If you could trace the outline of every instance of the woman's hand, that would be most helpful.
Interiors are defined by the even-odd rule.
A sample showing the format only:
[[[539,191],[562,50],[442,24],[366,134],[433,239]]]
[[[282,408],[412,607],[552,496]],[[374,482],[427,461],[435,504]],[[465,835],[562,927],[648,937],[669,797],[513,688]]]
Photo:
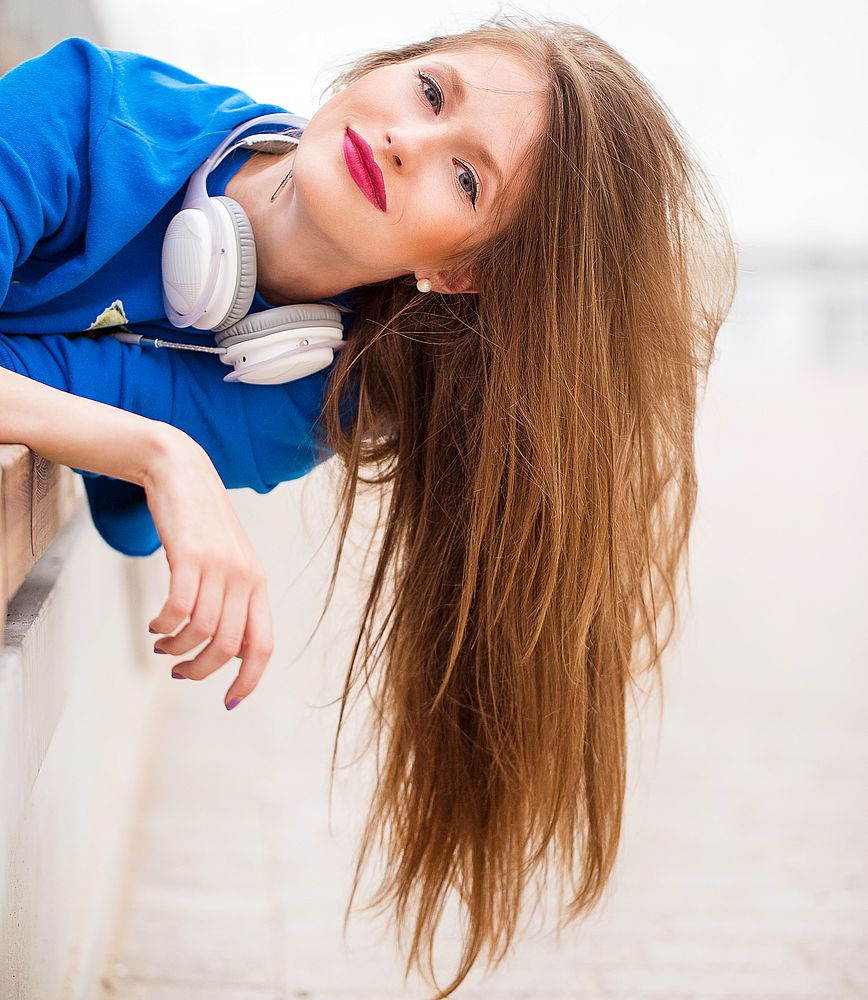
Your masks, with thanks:
[[[30,377],[0,368],[0,443],[23,443],[52,462],[142,485],[169,562],[171,583],[168,601],[151,623],[153,631],[169,636],[160,640],[160,646],[174,655],[183,655],[207,639],[212,640],[194,659],[180,664],[182,676],[201,680],[237,654],[243,659],[238,676],[228,690],[225,703],[229,709],[254,690],[272,653],[273,642],[265,576],[210,458],[196,441],[172,425],[46,385]],[[175,635],[169,635],[189,617],[190,621]]]
[[[166,433],[166,446],[159,451],[147,469],[143,483],[148,505],[166,552],[171,574],[169,598],[150,624],[151,632],[163,634],[156,647],[173,655],[184,655],[207,639],[211,640],[193,659],[177,664],[172,674],[198,680],[206,678],[234,656],[242,657],[242,665],[223,702],[229,710],[254,690],[273,651],[271,614],[267,596],[267,581],[243,527],[228,499],[228,494],[206,452],[194,440],[172,428]],[[169,635],[189,617],[189,621],[175,635]]]

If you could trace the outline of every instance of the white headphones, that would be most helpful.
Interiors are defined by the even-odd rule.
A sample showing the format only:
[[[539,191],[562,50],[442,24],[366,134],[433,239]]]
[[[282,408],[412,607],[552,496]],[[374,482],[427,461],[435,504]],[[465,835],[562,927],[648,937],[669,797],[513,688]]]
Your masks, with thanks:
[[[268,309],[247,315],[256,290],[256,253],[252,227],[242,207],[233,198],[207,195],[206,180],[224,157],[239,147],[270,153],[283,153],[297,145],[306,120],[286,112],[255,117],[234,129],[190,178],[181,210],[174,216],[165,234],[162,249],[163,302],[169,319],[175,327],[214,331],[217,348],[144,337],[125,328],[112,336],[126,343],[216,353],[224,363],[234,368],[223,380],[267,384],[286,383],[325,369],[334,359],[334,352],[345,346],[340,310],[325,303],[295,304]],[[231,141],[253,125],[273,122],[291,126],[297,134],[260,133],[242,140],[230,149]]]

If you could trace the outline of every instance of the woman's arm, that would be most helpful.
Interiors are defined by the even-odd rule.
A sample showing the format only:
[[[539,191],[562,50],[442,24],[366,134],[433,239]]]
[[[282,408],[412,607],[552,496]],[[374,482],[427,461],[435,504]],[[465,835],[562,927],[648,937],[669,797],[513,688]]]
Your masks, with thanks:
[[[140,484],[145,490],[149,508],[166,551],[171,573],[169,599],[151,623],[152,631],[167,635],[191,618],[178,634],[158,641],[161,647],[174,655],[185,654],[208,638],[212,640],[193,660],[177,665],[185,676],[201,680],[237,654],[243,657],[241,668],[224,701],[228,708],[233,700],[246,697],[255,687],[271,655],[273,642],[265,576],[214,466],[203,448],[182,431],[169,424],[71,394],[0,367],[0,443],[22,443],[54,462]]]
[[[22,443],[49,460],[78,469],[111,476],[144,486],[155,464],[180,442],[175,439],[187,436],[170,425],[143,417],[93,400],[81,398],[0,367],[0,443]]]

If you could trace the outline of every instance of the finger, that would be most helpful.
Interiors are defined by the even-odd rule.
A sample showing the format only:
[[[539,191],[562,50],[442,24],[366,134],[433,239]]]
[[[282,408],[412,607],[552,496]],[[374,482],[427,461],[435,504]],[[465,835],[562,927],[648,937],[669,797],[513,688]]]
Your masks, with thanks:
[[[188,652],[216,633],[220,622],[224,596],[225,578],[220,574],[210,573],[202,581],[197,599],[189,621],[176,635],[161,638],[157,644],[164,651],[173,655],[182,655]]]
[[[242,645],[246,624],[250,593],[249,586],[237,585],[227,592],[218,629],[211,641],[194,659],[177,664],[175,669],[186,677],[198,680],[208,676],[221,667],[229,660],[238,655]]]
[[[251,591],[247,622],[247,627],[241,652],[242,660],[238,675],[225,696],[224,703],[227,708],[234,707],[254,690],[258,683],[272,654],[274,645],[271,614],[265,581]]]
[[[166,634],[174,632],[192,612],[196,603],[200,582],[200,569],[194,562],[185,562],[178,565],[171,573],[169,594],[167,600],[156,617],[151,620],[149,627],[153,633]]]

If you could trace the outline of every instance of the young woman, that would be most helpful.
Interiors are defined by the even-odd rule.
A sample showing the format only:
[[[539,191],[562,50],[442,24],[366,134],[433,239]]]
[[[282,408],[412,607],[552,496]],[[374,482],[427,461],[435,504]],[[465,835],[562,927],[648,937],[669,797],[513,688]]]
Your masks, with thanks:
[[[564,920],[573,920],[599,901],[615,861],[624,799],[627,693],[637,675],[658,666],[676,623],[676,592],[697,491],[692,443],[697,399],[734,287],[734,246],[710,183],[665,105],[634,67],[593,33],[573,24],[500,15],[472,30],[365,56],[347,69],[291,148],[234,151],[209,176],[208,194],[229,196],[244,211],[255,238],[256,282],[250,312],[325,301],[340,309],[346,344],[323,370],[280,385],[228,382],[215,355],[139,346],[96,334],[105,326],[170,338],[177,335],[161,299],[160,246],[193,173],[240,124],[280,110],[144,57],[70,39],[0,80],[0,292],[1,440],[21,442],[84,473],[93,515],[106,540],[133,555],[164,546],[171,570],[171,594],[152,624],[162,649],[179,656],[211,640],[179,673],[200,680],[237,654],[243,663],[227,694],[227,708],[253,690],[272,650],[264,575],[226,498],[225,485],[266,490],[337,454],[342,522],[330,600],[359,482],[375,483],[388,497],[379,556],[346,679],[335,750],[349,696],[361,674],[375,704],[370,733],[378,748],[378,778],[347,913],[374,843],[383,845],[386,872],[372,906],[392,904],[397,926],[413,923],[408,963],[434,973],[431,948],[446,897],[454,889],[465,908],[466,934],[458,970],[438,998],[458,987],[482,951],[497,965],[512,942],[532,880],[547,872],[572,889]]]

